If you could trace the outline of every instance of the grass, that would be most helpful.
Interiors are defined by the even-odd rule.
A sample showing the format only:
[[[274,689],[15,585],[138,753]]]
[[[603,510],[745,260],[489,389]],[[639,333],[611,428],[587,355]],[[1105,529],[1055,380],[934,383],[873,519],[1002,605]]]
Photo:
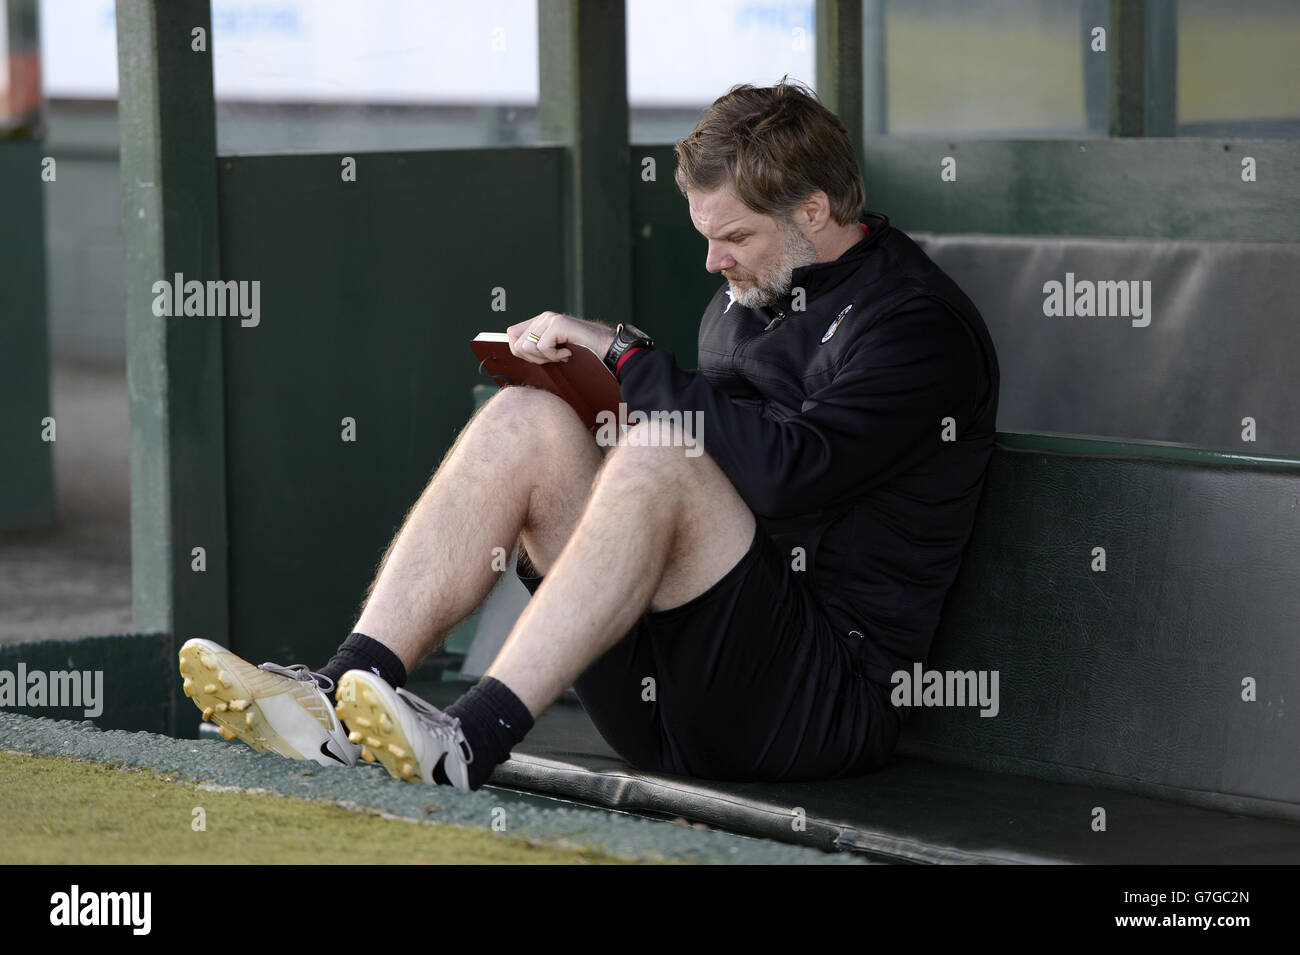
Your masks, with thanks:
[[[625,864],[640,861],[591,849],[527,840],[480,828],[394,819],[375,812],[265,792],[211,788],[136,769],[114,767],[62,757],[0,753],[0,864],[221,864],[324,863],[342,860],[342,849],[349,864]],[[194,828],[201,818],[206,829]]]

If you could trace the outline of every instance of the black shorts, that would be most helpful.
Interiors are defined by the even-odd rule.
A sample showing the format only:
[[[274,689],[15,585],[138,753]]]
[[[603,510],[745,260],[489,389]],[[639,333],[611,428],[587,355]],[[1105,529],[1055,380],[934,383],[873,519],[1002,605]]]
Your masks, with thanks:
[[[605,741],[635,769],[715,779],[755,781],[814,780],[861,774],[884,767],[897,741],[902,714],[889,701],[890,687],[870,680],[863,673],[861,637],[836,629],[815,605],[802,573],[758,526],[748,551],[727,574],[701,595],[678,607],[644,614],[624,638],[585,671],[574,686],[584,708]],[[532,594],[544,578],[529,575],[521,559],[515,573]]]

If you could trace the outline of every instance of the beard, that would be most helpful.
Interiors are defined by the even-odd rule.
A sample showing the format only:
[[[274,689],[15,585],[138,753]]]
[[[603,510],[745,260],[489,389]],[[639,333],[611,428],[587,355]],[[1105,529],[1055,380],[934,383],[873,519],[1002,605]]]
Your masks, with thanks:
[[[812,245],[790,221],[782,224],[783,239],[780,253],[771,266],[754,275],[735,277],[735,270],[725,270],[722,274],[728,279],[733,299],[743,306],[751,309],[769,306],[789,292],[794,269],[817,262],[817,253]]]

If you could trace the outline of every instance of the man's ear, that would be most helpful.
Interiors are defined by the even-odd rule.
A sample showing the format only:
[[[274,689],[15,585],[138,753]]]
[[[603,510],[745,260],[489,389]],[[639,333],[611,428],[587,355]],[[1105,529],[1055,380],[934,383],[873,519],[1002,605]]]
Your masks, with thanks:
[[[829,198],[823,190],[816,190],[807,197],[796,210],[797,222],[806,233],[813,234],[821,231],[833,223]]]

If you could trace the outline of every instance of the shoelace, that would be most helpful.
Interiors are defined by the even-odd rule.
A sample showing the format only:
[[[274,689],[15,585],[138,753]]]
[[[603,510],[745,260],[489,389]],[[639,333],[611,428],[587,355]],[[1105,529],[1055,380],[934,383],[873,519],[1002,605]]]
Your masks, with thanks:
[[[313,682],[325,692],[329,693],[333,691],[335,686],[334,681],[325,675],[312,671],[304,664],[296,664],[289,666],[284,666],[268,662],[260,665],[259,668],[303,682]]]
[[[465,763],[472,763],[473,759],[472,749],[464,736],[459,719],[449,716],[417,696],[402,688],[396,688],[397,695],[415,712],[417,717],[433,732],[452,746],[462,748],[465,755]]]

